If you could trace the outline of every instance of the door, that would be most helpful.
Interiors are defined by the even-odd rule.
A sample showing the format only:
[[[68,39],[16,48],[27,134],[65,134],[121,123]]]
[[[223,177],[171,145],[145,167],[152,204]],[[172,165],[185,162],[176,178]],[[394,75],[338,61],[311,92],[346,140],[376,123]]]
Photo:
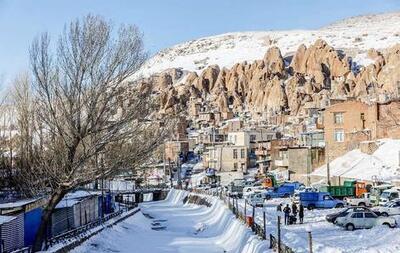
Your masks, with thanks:
[[[364,213],[362,212],[355,212],[357,213],[353,213],[351,217],[352,219],[351,218],[351,223],[353,223],[356,229],[357,228],[364,228],[365,224],[364,219]]]
[[[391,208],[390,213],[392,215],[399,215],[400,213],[400,201],[397,201],[393,203],[393,207]]]
[[[324,195],[323,198],[323,208],[331,208],[335,206],[334,199],[329,195]]]
[[[375,224],[377,217],[374,213],[370,212],[365,212],[364,215],[365,227],[368,228],[372,228]]]

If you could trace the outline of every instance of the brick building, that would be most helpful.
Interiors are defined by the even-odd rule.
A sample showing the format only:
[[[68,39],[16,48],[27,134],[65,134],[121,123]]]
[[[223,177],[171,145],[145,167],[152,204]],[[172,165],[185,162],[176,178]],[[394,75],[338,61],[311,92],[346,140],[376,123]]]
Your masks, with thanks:
[[[328,155],[330,160],[340,156],[349,151],[358,148],[361,142],[374,140],[382,138],[400,138],[400,101],[392,101],[385,103],[380,103],[368,104],[354,100],[349,100],[344,102],[334,104],[324,110],[324,136]]]

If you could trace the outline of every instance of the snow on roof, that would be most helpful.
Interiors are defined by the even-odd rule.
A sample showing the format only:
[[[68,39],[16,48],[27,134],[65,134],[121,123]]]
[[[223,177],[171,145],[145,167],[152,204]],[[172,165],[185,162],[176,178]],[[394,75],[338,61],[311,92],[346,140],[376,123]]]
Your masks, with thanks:
[[[57,204],[56,208],[62,208],[74,206],[76,204],[80,202],[84,199],[88,197],[101,194],[101,192],[90,191],[78,190],[79,191],[71,192],[65,195],[63,199]]]
[[[0,225],[1,225],[5,223],[9,222],[17,217],[12,216],[8,216],[0,215]]]
[[[0,209],[6,209],[20,207],[34,202],[38,200],[40,198],[36,198],[34,199],[26,199],[13,202],[4,203],[0,204]]]
[[[330,176],[338,176],[363,180],[374,180],[374,178],[384,181],[387,181],[400,178],[399,156],[400,148],[400,140],[388,139],[383,139],[378,141],[379,148],[371,155],[362,152],[358,149],[350,151],[330,162]],[[324,165],[312,172],[312,175],[321,176],[326,176],[327,172],[326,165]]]

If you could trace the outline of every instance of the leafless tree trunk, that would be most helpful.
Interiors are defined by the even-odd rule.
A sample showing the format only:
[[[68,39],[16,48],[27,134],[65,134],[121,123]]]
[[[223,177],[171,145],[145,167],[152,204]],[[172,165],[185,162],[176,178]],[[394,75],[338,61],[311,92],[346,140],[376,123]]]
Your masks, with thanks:
[[[124,81],[140,67],[146,58],[143,48],[142,37],[136,26],[121,26],[118,31],[114,31],[109,23],[97,16],[87,16],[86,18],[72,22],[64,31],[57,42],[54,52],[48,35],[44,34],[33,42],[30,52],[33,75],[32,93],[34,104],[26,105],[31,93],[24,89],[20,90],[18,109],[22,113],[18,115],[20,129],[23,141],[20,145],[26,170],[30,176],[26,176],[28,181],[37,183],[37,187],[31,187],[38,192],[47,192],[48,202],[44,210],[40,227],[33,247],[34,251],[41,250],[47,227],[52,213],[59,202],[68,192],[77,187],[92,182],[102,176],[111,176],[125,170],[131,170],[134,166],[143,162],[162,141],[167,134],[168,124],[160,125],[152,116],[157,107],[156,101],[150,94],[142,93],[135,87],[128,86]],[[100,153],[105,167],[100,171],[100,167],[94,165]],[[46,182],[41,186],[39,182]],[[32,119],[35,123],[29,124]],[[29,116],[31,111],[34,116]]]

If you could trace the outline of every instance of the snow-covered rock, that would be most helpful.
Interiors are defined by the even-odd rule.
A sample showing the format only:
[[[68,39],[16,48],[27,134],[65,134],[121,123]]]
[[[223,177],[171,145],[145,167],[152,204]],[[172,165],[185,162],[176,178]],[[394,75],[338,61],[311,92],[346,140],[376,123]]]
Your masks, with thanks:
[[[369,48],[382,49],[390,47],[400,42],[400,12],[392,13],[354,17],[340,21],[328,26],[315,30],[262,31],[255,31],[228,33],[194,40],[179,44],[161,51],[151,58],[135,76],[141,75],[145,77],[172,68],[180,68],[184,70],[200,72],[206,67],[212,65],[217,65],[221,67],[231,67],[236,63],[261,59],[268,48],[275,46],[279,47],[284,56],[292,55],[302,43],[308,46],[312,44],[318,39],[322,39],[334,48],[342,50],[348,55],[352,56],[358,63],[362,65],[369,62],[366,58],[365,53]]]

